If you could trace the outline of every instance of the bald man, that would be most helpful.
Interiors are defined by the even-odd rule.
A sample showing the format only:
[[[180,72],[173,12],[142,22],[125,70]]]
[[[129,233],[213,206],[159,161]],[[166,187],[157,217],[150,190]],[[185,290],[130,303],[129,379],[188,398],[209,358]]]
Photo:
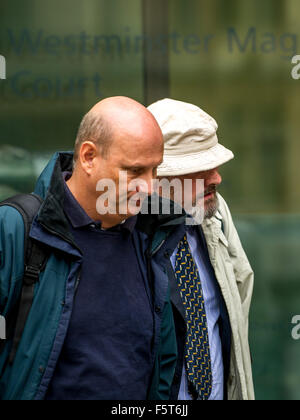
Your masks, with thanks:
[[[48,254],[47,264],[36,285],[33,303],[13,363],[7,363],[11,349],[10,336],[0,358],[0,398],[6,400],[26,399],[47,400],[127,400],[168,399],[176,364],[176,339],[168,288],[169,281],[165,255],[174,251],[181,237],[182,215],[155,216],[138,213],[143,200],[152,193],[152,181],[163,158],[163,135],[155,119],[145,107],[129,98],[117,97],[107,99],[97,104],[83,119],[78,132],[74,153],[57,153],[40,176],[34,193],[43,199],[42,206],[32,225],[30,236],[40,247],[47,246]],[[24,224],[20,215],[13,207],[0,207],[0,256],[0,314],[7,315],[16,307],[22,286],[24,254]]]

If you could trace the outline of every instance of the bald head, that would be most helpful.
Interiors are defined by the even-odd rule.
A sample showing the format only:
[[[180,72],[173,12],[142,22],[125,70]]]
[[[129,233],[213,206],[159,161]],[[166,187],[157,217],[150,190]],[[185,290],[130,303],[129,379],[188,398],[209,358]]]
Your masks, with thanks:
[[[81,123],[78,133],[75,145],[74,161],[77,161],[81,145],[87,141],[91,141],[101,148],[103,157],[107,156],[114,139],[120,136],[126,136],[129,142],[132,137],[138,137],[146,139],[145,133],[150,133],[149,139],[159,139],[163,142],[161,130],[157,122],[151,113],[143,105],[132,99],[125,97],[112,97],[104,100],[98,103],[86,114]],[[164,147],[162,143],[159,147]]]
[[[162,132],[154,116],[141,104],[131,99],[124,97],[112,97],[104,100],[95,105],[84,118],[80,126],[76,142],[74,159],[75,163],[72,175],[67,184],[72,193],[81,206],[92,219],[101,221],[104,228],[108,228],[116,225],[140,211],[139,205],[146,196],[152,194],[153,186],[153,180],[156,176],[157,168],[163,161],[164,141]],[[104,189],[98,184],[102,181],[111,186]],[[134,206],[131,201],[135,198],[138,193],[139,198]],[[103,199],[103,205],[100,212],[98,204]],[[107,202],[112,203],[108,211]]]

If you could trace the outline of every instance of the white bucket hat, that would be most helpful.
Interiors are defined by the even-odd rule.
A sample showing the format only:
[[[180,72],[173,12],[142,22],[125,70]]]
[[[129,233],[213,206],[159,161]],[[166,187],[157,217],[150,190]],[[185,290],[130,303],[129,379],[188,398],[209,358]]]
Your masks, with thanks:
[[[148,109],[155,117],[163,132],[165,145],[164,160],[162,164],[158,167],[158,176],[176,176],[200,172],[210,170],[220,166],[234,158],[234,154],[219,143],[217,135],[218,124],[212,117],[198,107],[194,105],[170,99],[163,99],[149,106]]]

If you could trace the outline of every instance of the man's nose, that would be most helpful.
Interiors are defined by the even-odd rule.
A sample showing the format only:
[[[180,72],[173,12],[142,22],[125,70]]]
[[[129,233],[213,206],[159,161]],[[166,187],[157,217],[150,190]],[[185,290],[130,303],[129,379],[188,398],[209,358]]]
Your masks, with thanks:
[[[208,186],[212,184],[219,185],[222,183],[222,178],[220,174],[218,169],[212,169],[214,170],[210,171],[206,180],[206,186]]]
[[[153,175],[151,171],[149,174],[146,174],[142,177],[144,182],[139,186],[139,192],[146,195],[152,195],[154,191],[153,184]]]

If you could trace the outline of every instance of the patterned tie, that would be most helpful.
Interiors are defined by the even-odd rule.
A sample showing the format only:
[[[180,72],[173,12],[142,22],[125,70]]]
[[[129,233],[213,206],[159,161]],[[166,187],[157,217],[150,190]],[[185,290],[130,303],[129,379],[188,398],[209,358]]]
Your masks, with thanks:
[[[178,252],[176,258],[175,271],[181,296],[185,310],[187,326],[187,335],[185,352],[185,356],[188,378],[189,382],[192,383],[201,400],[208,400],[212,389],[212,377],[210,353],[207,324],[203,293],[199,273],[190,251],[186,235],[178,246]]]

